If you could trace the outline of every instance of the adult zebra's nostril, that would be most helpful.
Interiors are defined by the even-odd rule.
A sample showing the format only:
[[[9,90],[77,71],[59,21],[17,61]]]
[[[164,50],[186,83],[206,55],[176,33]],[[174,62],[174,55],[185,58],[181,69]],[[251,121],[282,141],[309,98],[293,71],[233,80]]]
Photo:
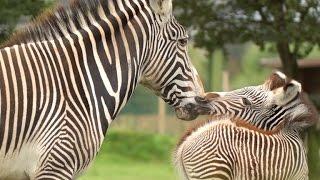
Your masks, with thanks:
[[[185,108],[190,111],[190,110],[194,108],[195,105],[190,103],[186,105]]]

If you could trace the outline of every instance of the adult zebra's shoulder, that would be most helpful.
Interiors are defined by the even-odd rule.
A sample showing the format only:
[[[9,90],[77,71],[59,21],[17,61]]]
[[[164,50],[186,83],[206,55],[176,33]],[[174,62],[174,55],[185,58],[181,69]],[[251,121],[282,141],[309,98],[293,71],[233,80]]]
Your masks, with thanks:
[[[110,124],[130,98],[138,83],[144,84],[177,110],[179,117],[183,119],[193,119],[200,113],[206,113],[208,109],[206,103],[199,104],[203,90],[197,74],[189,59],[187,52],[187,42],[188,36],[185,30],[175,19],[172,14],[172,0],[73,0],[67,7],[62,6],[52,11],[46,13],[32,23],[24,30],[19,32],[4,44],[0,50],[0,108],[1,112],[0,129],[0,179],[26,177],[33,179],[74,179],[90,164],[99,150],[105,134]]]
[[[270,179],[274,180],[283,179],[308,179],[308,169],[305,150],[302,139],[300,135],[301,131],[314,122],[314,114],[302,96],[300,83],[289,79],[280,72],[273,74],[262,86],[249,87],[230,92],[220,93],[212,93],[208,94],[213,100],[212,112],[213,116],[210,121],[193,128],[182,138],[175,152],[174,159],[175,164],[183,179],[237,179],[241,180],[258,179]]]

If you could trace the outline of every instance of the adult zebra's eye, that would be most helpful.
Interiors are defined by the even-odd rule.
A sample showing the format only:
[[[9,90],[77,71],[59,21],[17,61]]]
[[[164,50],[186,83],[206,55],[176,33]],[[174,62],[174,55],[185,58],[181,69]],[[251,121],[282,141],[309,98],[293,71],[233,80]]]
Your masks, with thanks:
[[[253,104],[246,98],[242,98],[243,103],[245,106],[249,106]]]
[[[184,38],[182,39],[178,39],[178,43],[182,46],[186,46],[188,43],[188,38]]]

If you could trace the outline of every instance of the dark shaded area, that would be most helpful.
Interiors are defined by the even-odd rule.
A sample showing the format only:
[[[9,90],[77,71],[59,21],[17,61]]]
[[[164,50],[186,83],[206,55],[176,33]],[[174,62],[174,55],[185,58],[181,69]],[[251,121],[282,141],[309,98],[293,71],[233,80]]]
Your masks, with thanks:
[[[25,21],[35,16],[41,12],[44,8],[49,6],[51,1],[39,0],[0,0],[0,43],[6,40],[8,37],[14,30],[17,26],[17,24],[21,24],[25,23]]]
[[[192,32],[194,41],[196,46],[206,49],[209,54],[218,49],[225,49],[227,44],[236,43],[253,42],[262,48],[269,48],[270,50],[277,51],[281,59],[284,71],[288,75],[295,78],[298,78],[297,59],[307,56],[313,48],[320,44],[320,36],[318,28],[320,24],[319,18],[320,16],[320,1],[306,0],[308,1],[300,0],[296,1],[282,0],[273,0],[269,1],[261,0],[229,0],[223,1],[201,0],[194,1],[176,0],[175,3],[176,16],[184,25],[189,26]]]

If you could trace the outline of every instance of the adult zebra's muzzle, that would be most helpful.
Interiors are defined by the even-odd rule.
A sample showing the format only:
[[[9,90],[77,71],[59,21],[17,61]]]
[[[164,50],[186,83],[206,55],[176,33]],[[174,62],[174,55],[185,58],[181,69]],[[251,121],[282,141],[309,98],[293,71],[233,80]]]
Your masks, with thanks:
[[[175,109],[176,115],[179,119],[188,121],[196,119],[199,115],[210,115],[208,114],[212,113],[212,108],[210,108],[210,101],[209,101],[202,97],[201,97],[198,96],[194,98],[194,102],[189,103],[181,107],[179,107]]]

